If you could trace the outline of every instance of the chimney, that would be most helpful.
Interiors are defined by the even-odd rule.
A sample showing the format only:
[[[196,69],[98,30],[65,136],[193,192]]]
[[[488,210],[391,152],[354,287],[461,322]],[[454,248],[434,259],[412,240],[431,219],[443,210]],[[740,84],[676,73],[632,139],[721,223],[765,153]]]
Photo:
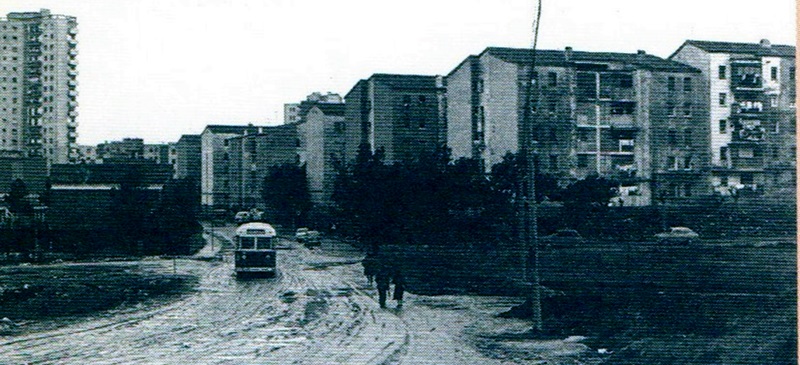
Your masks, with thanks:
[[[761,39],[759,43],[760,43],[761,47],[768,48],[772,47],[771,46],[771,44],[769,40],[767,39]]]
[[[569,61],[571,59],[573,50],[571,46],[566,46],[564,52],[564,57],[566,61]]]

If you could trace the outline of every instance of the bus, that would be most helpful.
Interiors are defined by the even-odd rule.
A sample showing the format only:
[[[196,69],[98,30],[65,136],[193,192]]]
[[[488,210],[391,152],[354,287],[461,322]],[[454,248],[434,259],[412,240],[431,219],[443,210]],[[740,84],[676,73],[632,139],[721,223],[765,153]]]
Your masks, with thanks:
[[[276,232],[272,226],[266,223],[256,222],[251,222],[240,226],[236,229],[235,244],[235,271],[237,276],[242,276],[250,274],[264,274],[270,276],[276,275],[276,252],[275,248]]]

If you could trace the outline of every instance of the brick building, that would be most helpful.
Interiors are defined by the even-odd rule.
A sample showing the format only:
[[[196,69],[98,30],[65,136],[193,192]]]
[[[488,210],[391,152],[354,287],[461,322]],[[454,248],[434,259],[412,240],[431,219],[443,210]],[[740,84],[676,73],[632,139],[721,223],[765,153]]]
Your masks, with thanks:
[[[708,147],[707,109],[703,106],[699,70],[677,62],[662,59],[641,51],[636,54],[581,52],[568,47],[564,50],[541,50],[536,53],[533,124],[539,171],[553,175],[563,184],[594,174],[619,181],[619,196],[613,201],[623,205],[650,205],[654,199],[686,197],[705,193]],[[520,140],[518,130],[526,97],[522,89],[530,76],[531,50],[489,47],[478,55],[469,56],[447,76],[447,141],[454,158],[467,157],[479,159],[488,171],[509,152],[517,153]]]
[[[345,96],[345,155],[348,162],[353,160],[360,144],[368,144],[374,152],[378,147],[384,150],[387,163],[417,159],[420,154],[429,153],[446,142],[446,124],[443,112],[445,88],[442,78],[438,76],[375,74],[369,78],[358,82]]]
[[[795,47],[787,45],[773,45],[766,39],[758,43],[741,43],[688,40],[669,58],[695,67],[701,71],[704,92],[703,101],[711,110],[704,122],[708,127],[711,149],[709,162],[712,167],[711,181],[715,191],[723,195],[740,194],[761,195],[765,194],[779,197],[794,196],[796,187],[795,160],[796,137],[795,74]]]

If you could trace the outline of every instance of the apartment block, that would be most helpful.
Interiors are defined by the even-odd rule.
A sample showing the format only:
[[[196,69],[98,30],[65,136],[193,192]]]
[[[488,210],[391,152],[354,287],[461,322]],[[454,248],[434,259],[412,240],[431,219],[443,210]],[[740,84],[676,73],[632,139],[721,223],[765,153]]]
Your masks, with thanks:
[[[201,204],[206,209],[230,207],[233,202],[231,196],[232,183],[230,179],[231,161],[231,150],[228,139],[246,134],[258,134],[260,129],[266,128],[250,124],[245,126],[223,125],[208,125],[201,134]]]
[[[319,92],[315,92],[308,95],[305,100],[298,103],[290,103],[284,104],[284,124],[299,123],[304,122],[307,113],[315,104],[343,104],[344,102],[343,98],[338,94],[329,92],[325,94]]]
[[[304,123],[298,124],[297,128],[303,142],[303,152],[307,175],[308,185],[312,203],[320,207],[328,206],[333,204],[332,197],[336,178],[338,173],[337,168],[345,160],[346,152],[346,138],[345,103],[318,103],[307,111]]]
[[[97,163],[98,158],[97,153],[97,146],[93,145],[76,145],[77,156],[74,162],[82,164],[92,164]]]
[[[77,96],[77,22],[75,17],[51,14],[49,10],[43,9],[38,12],[12,12],[0,20],[0,150],[19,151],[27,156],[42,156],[47,162],[48,166],[52,164],[75,162],[78,155],[76,148],[78,107]]]
[[[227,164],[230,170],[227,179],[229,184],[227,204],[240,208],[265,208],[262,192],[265,179],[273,167],[286,164],[301,165],[301,142],[298,135],[297,124],[284,125],[267,127],[260,127],[253,133],[246,129],[242,135],[232,137],[227,140],[229,157]]]
[[[444,114],[445,92],[444,79],[439,76],[382,74],[374,74],[370,78],[358,81],[345,97],[345,120],[346,124],[345,151],[347,162],[352,161],[358,150],[359,145],[366,144],[374,151],[380,148],[384,150],[386,162],[411,161],[444,145],[446,141],[446,123]]]
[[[760,196],[767,195],[778,197],[794,196],[796,185],[795,163],[796,131],[795,45],[773,45],[765,39],[757,43],[742,43],[687,40],[669,59],[690,65],[700,70],[705,93],[703,100],[711,112],[703,122],[708,126],[711,152],[709,163],[712,167],[711,183],[715,191],[723,195],[744,194]]]
[[[536,52],[536,70],[530,71],[533,55],[532,50],[490,47],[479,54],[469,56],[447,75],[447,141],[454,158],[474,158],[482,162],[487,172],[509,152],[517,153],[520,143],[520,131],[526,99],[525,86],[532,78],[532,125],[538,171],[556,176],[563,185],[593,174],[618,181],[618,195],[613,202],[620,205],[648,205],[660,200],[688,197],[706,193],[708,142],[707,110],[702,103],[701,73],[693,67],[647,54],[643,50],[633,54],[573,51],[570,46],[563,50],[540,50]]]
[[[176,156],[175,161],[175,178],[182,179],[200,180],[201,162],[201,135],[182,135],[175,145]]]

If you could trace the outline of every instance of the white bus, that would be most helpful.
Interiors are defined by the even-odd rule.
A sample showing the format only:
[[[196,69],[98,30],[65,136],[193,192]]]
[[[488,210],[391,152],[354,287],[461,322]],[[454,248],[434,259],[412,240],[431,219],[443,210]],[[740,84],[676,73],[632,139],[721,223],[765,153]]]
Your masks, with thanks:
[[[235,265],[235,269],[237,276],[243,276],[247,274],[265,274],[270,276],[274,276],[276,272],[276,252],[275,248],[276,232],[274,228],[269,224],[257,222],[251,222],[239,226],[236,231]]]

